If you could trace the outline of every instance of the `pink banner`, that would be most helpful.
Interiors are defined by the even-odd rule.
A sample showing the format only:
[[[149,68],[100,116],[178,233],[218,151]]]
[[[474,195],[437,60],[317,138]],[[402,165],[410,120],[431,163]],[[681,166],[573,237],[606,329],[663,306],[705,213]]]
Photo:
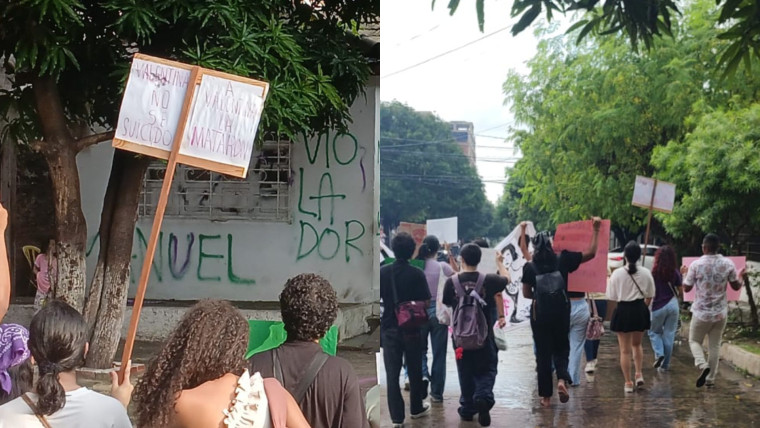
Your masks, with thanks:
[[[736,301],[740,300],[741,290],[734,290],[728,283],[726,284],[727,290],[727,301]],[[737,274],[746,266],[746,257],[725,257],[733,262],[736,268]],[[695,289],[693,287],[690,292],[684,292],[684,301],[694,301],[695,297]],[[699,258],[697,257],[683,257],[683,265],[689,266]],[[684,280],[686,277],[684,274]]]
[[[607,280],[607,269],[610,235],[610,220],[602,220],[598,238],[597,252],[593,259],[581,265],[579,269],[568,276],[568,291],[591,292],[606,292]],[[553,242],[553,249],[558,253],[564,250],[582,252],[589,248],[593,234],[592,220],[562,224],[558,225]]]

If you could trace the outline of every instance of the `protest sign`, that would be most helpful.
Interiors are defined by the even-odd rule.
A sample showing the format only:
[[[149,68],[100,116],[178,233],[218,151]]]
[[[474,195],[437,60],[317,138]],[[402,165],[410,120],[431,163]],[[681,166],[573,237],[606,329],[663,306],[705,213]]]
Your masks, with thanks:
[[[120,379],[124,378],[124,371],[132,352],[142,306],[165,210],[177,162],[243,178],[246,174],[254,145],[255,135],[268,87],[268,83],[140,54],[135,54],[125,90],[113,143],[114,147],[167,160],[167,165],[145,253],[122,357]]]
[[[607,278],[607,266],[608,260],[607,255],[609,251],[610,220],[602,220],[599,232],[596,256],[591,260],[580,265],[579,269],[569,275],[568,280],[568,290],[582,292],[606,292]],[[558,253],[564,250],[581,252],[589,248],[593,234],[592,220],[586,220],[558,225],[553,242],[553,249]]]
[[[437,237],[441,244],[446,243],[454,244],[458,242],[458,217],[450,217],[452,218],[434,219],[429,219],[426,223],[427,234],[432,235]]]
[[[675,184],[646,177],[640,176],[636,176],[633,196],[632,205],[647,208],[651,206],[653,210],[669,213],[673,210],[675,198]]]
[[[727,292],[727,301],[740,301],[741,290],[735,290],[726,282]],[[737,273],[746,266],[746,257],[725,257],[732,261],[736,269]],[[695,288],[693,288],[688,292],[684,292],[684,301],[694,301],[696,293]],[[683,265],[689,266],[699,258],[697,257],[683,257]]]
[[[415,242],[416,246],[414,257],[416,257],[418,251],[427,233],[426,230],[426,225],[422,224],[411,223],[405,222],[400,222],[399,226],[396,228],[397,233],[405,232],[410,234],[413,238]]]
[[[522,294],[522,280],[523,268],[527,261],[520,248],[519,239],[521,232],[519,224],[510,234],[495,247],[496,252],[502,252],[504,255],[504,264],[510,277],[506,289],[503,293],[504,311],[507,322],[506,328],[510,330],[529,326],[530,312],[532,300],[525,298]],[[526,229],[526,236],[531,237],[536,235],[536,230],[532,223],[529,221]],[[488,271],[483,271],[486,273],[495,273]]]

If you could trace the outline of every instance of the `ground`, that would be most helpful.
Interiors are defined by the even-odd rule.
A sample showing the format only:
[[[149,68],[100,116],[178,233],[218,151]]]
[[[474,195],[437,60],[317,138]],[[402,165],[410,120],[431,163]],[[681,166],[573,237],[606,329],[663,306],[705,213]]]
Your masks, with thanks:
[[[511,332],[509,336],[509,351],[499,353],[499,372],[495,386],[496,405],[492,411],[493,427],[689,427],[713,427],[718,426],[749,427],[760,426],[760,381],[743,375],[722,362],[715,389],[695,388],[695,381],[699,373],[693,366],[693,361],[686,341],[677,343],[671,372],[658,373],[652,368],[653,356],[648,340],[644,344],[645,364],[644,375],[646,383],[642,391],[626,395],[623,390],[624,381],[618,363],[618,350],[615,336],[609,333],[604,336],[600,347],[597,371],[593,376],[585,376],[579,387],[570,389],[571,398],[567,404],[561,404],[555,395],[550,409],[541,408],[538,401],[532,342],[529,328]],[[412,421],[407,415],[406,428],[437,427],[478,427],[477,422],[460,422],[457,412],[459,394],[456,369],[453,352],[448,352],[447,377],[443,404],[434,404],[432,416]],[[385,391],[383,391],[383,428],[392,426],[388,417]],[[385,383],[385,375],[380,366],[381,383]],[[408,393],[404,393],[408,413]]]

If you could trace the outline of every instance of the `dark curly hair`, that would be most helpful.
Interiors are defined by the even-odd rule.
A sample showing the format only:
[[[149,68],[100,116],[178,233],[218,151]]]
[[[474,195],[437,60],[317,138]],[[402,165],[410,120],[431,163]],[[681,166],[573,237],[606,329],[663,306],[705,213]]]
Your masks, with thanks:
[[[676,271],[676,254],[672,247],[665,245],[657,250],[654,256],[654,262],[652,272],[651,272],[654,279],[666,282],[672,280]]]
[[[288,280],[280,296],[281,313],[287,335],[287,341],[313,341],[323,338],[337,317],[338,306],[337,295],[328,281],[320,275],[308,273],[296,276]]]
[[[249,334],[248,322],[238,310],[228,302],[217,300],[203,300],[189,309],[180,321],[157,356],[151,362],[136,387],[134,398],[137,416],[137,427],[165,427],[174,425],[174,402],[183,390],[195,388],[206,382],[217,379],[228,373],[241,375],[246,367],[245,356]]]

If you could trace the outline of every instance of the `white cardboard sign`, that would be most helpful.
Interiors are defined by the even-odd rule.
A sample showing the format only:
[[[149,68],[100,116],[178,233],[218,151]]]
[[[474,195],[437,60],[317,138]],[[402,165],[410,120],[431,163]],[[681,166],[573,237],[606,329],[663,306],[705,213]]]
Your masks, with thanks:
[[[132,63],[130,72],[119,114],[115,137],[122,140],[164,151],[168,157],[176,131],[185,96],[190,75],[190,70],[169,65],[135,58]]]
[[[431,235],[436,236],[441,243],[450,243],[452,244],[458,242],[458,217],[451,217],[449,218],[427,220],[426,225],[427,235]]]
[[[204,74],[194,97],[182,142],[179,149],[179,154],[243,168],[247,172],[254,146],[255,137],[264,102],[264,87]]]
[[[674,206],[676,184],[657,180],[655,189],[655,179],[641,176],[636,176],[632,205],[647,208],[652,204],[652,209],[663,212],[671,213]],[[652,194],[654,190],[654,200],[652,200]]]

